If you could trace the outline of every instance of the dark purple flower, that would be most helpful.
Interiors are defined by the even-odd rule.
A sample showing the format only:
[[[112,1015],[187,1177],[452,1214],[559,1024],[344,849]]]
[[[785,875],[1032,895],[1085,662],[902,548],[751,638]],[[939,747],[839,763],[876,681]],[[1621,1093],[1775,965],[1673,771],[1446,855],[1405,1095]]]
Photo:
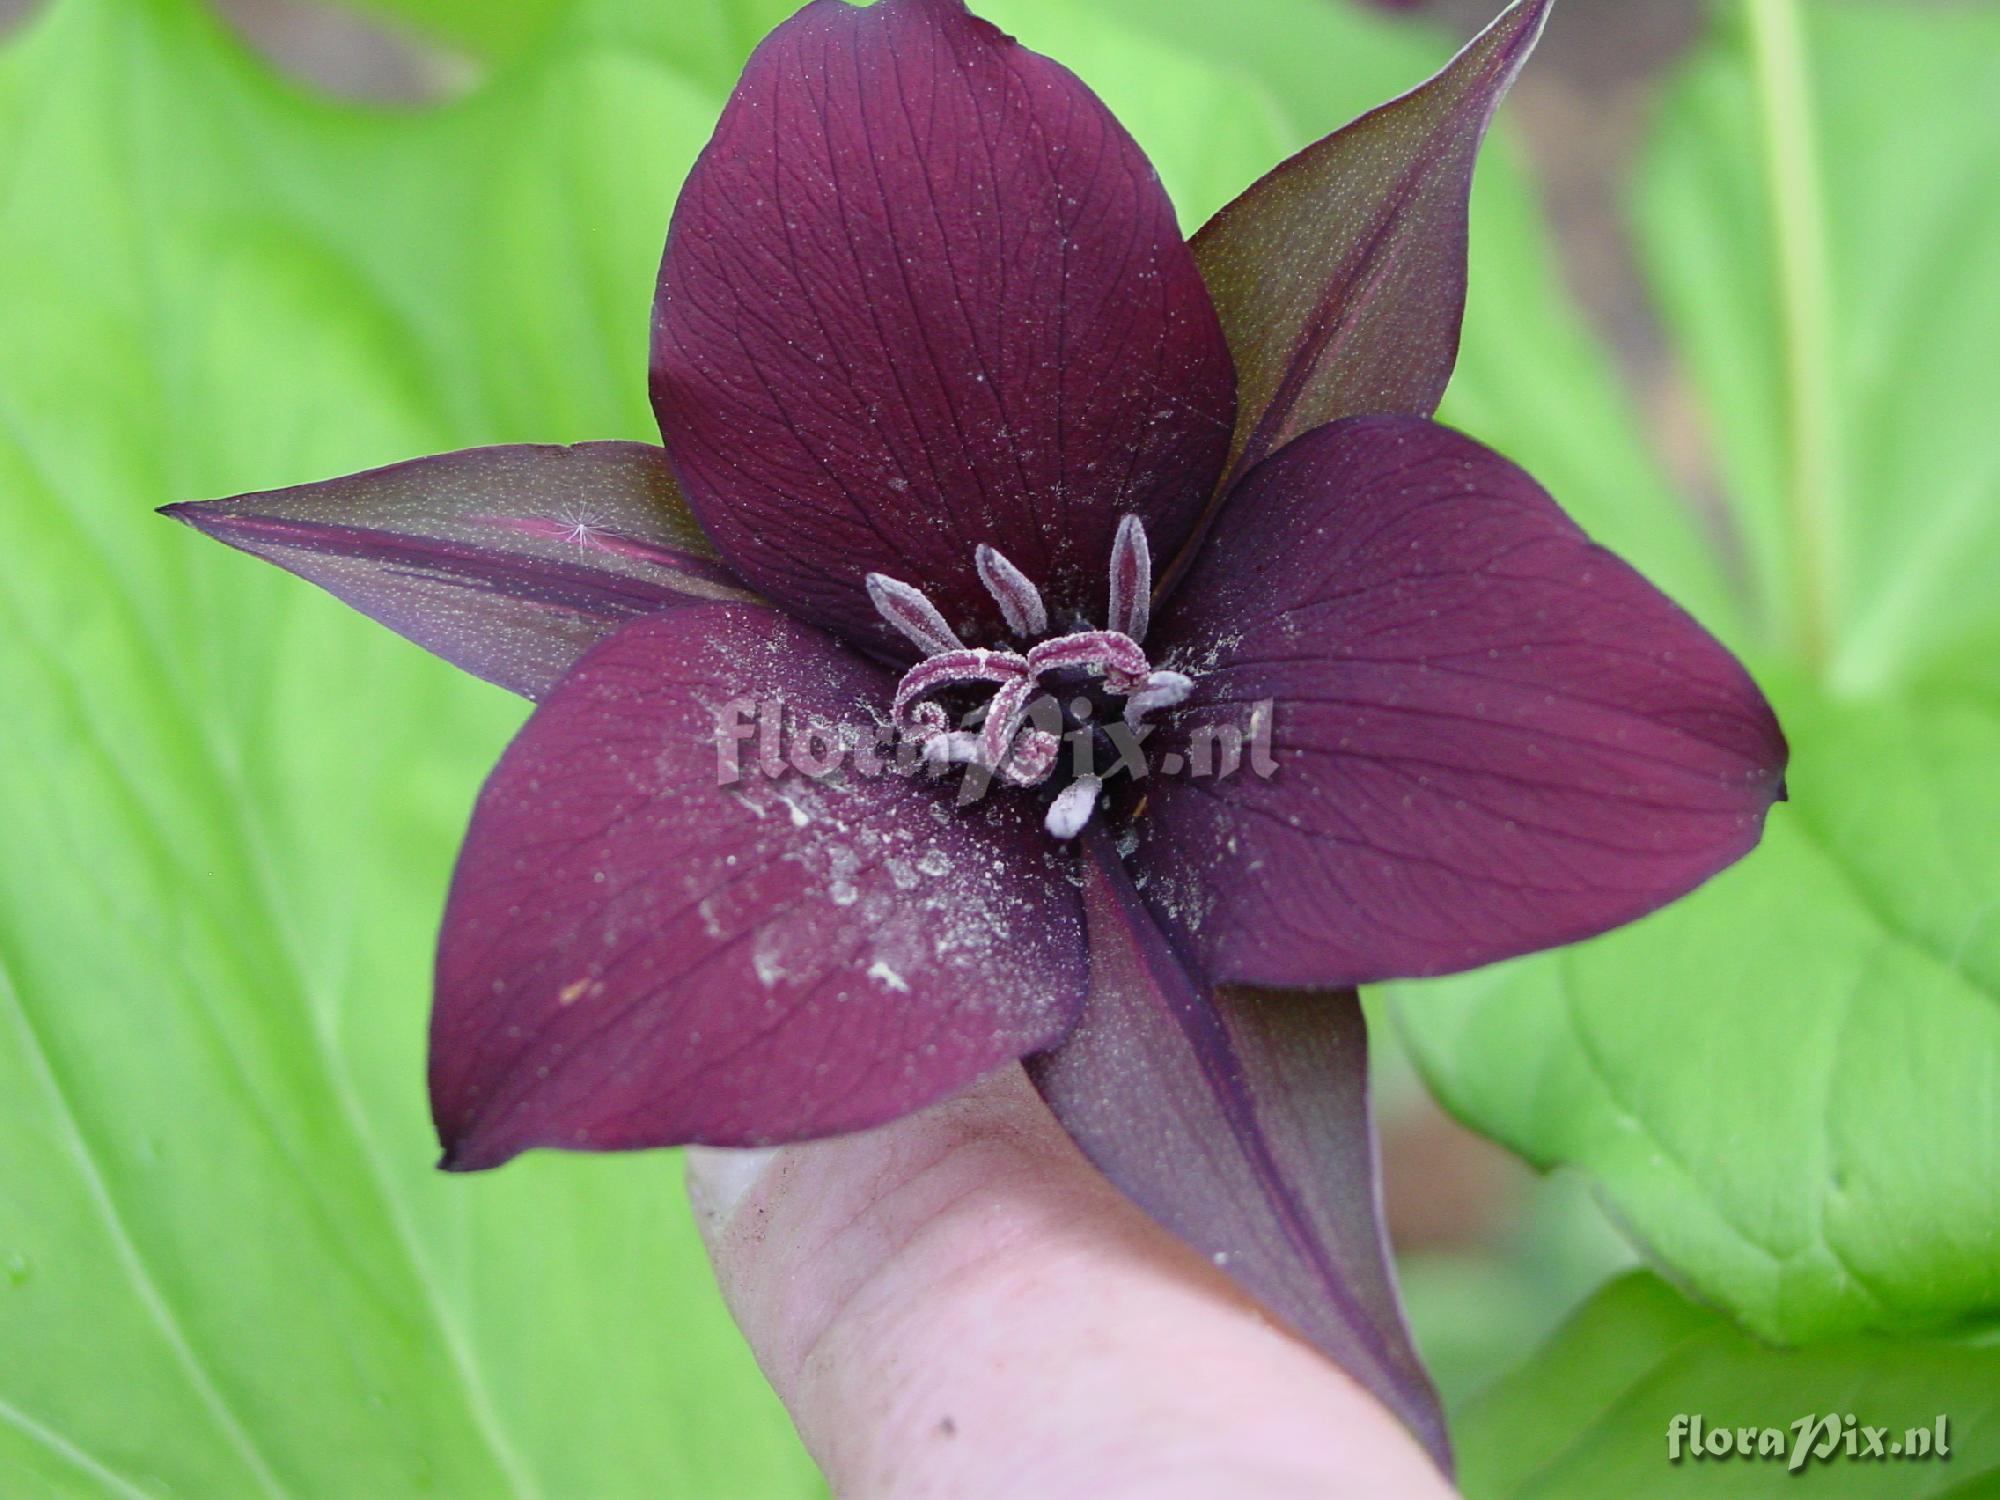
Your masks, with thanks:
[[[1429,419],[1454,365],[1464,292],[1466,199],[1480,136],[1543,25],[1550,0],[1522,0],[1435,80],[1281,165],[1185,245],[1155,174],[1121,127],[1077,79],[946,0],[813,1],[758,48],[678,204],[659,279],[650,376],[665,447],[504,448],[449,455],[316,485],[174,510],[183,520],[311,578],[465,668],[541,701],[485,786],[457,868],[439,949],[431,1084],[448,1167],[492,1168],[523,1150],[785,1142],[877,1125],[1021,1058],[1081,1148],[1132,1197],[1373,1388],[1445,1459],[1442,1418],[1403,1328],[1378,1209],[1357,984],[1456,970],[1590,936],[1670,902],[1751,849],[1781,785],[1786,746],[1768,706],[1735,659],[1625,564],[1588,541],[1526,473]]]

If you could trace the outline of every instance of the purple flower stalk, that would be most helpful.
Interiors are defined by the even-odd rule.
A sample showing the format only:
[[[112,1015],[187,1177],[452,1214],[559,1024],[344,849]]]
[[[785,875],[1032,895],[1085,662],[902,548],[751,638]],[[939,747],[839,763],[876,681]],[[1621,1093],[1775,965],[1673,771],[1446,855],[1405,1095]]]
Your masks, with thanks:
[[[1782,787],[1787,748],[1769,706],[1732,656],[1628,566],[1587,539],[1520,468],[1430,420],[1457,356],[1470,173],[1486,124],[1542,29],[1551,0],[1521,0],[1434,80],[1287,161],[1184,244],[1159,180],[1128,134],[1078,79],[947,0],[812,1],[756,50],[675,210],[654,304],[651,389],[664,443],[480,449],[171,513],[319,583],[442,656],[540,703],[485,785],[456,869],[438,953],[430,1086],[447,1168],[482,1170],[535,1146],[595,1150],[791,1142],[879,1125],[1021,1059],[1060,1121],[1113,1182],[1381,1396],[1448,1463],[1441,1413],[1405,1332],[1379,1216],[1357,984],[1450,972],[1592,936],[1672,901],[1751,850]]]

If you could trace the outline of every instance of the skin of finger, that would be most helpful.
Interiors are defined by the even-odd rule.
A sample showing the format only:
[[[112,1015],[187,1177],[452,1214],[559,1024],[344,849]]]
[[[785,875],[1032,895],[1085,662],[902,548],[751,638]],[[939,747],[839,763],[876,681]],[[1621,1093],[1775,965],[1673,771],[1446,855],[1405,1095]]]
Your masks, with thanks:
[[[1190,1500],[1218,1496],[1446,1500],[1455,1493],[1390,1414],[1336,1368],[1267,1318],[1224,1276],[1137,1211],[1079,1155],[1016,1067],[927,1112],[871,1133],[766,1153],[689,1152],[689,1186],[728,1302],[808,1446],[842,1500],[983,1500],[1032,1495],[1051,1500]]]

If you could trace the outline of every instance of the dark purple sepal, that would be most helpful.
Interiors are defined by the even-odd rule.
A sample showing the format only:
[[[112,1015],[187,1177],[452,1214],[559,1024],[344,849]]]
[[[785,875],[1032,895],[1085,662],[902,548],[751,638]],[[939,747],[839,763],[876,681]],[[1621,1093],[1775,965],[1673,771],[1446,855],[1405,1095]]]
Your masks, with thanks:
[[[1104,105],[1074,76],[948,0],[883,0],[869,8],[815,0],[758,47],[678,203],[664,256],[654,317],[651,388],[662,432],[695,511],[725,558],[763,594],[805,618],[906,657],[910,647],[882,625],[862,585],[871,570],[923,589],[967,640],[1001,637],[1005,622],[974,568],[977,544],[992,545],[1037,585],[1056,617],[1104,618],[1106,568],[1120,517],[1137,513],[1159,548],[1181,543],[1219,478],[1234,414],[1234,380],[1222,331],[1154,169]]]
[[[1431,415],[1445,392],[1456,360],[1467,284],[1467,215],[1474,165],[1488,124],[1542,32],[1554,0],[1520,0],[1428,83],[1364,116],[1282,164],[1216,215],[1192,240],[1198,264],[1222,320],[1238,372],[1240,397],[1232,471],[1240,474],[1310,429],[1347,416],[1377,414]]]
[[[718,561],[682,501],[662,449],[630,442],[596,442],[569,447],[542,445],[488,447],[423,458],[336,479],[218,501],[167,506],[163,513],[322,586],[352,606],[471,673],[528,697],[537,698],[593,644],[629,620],[691,599],[753,599]]]
[[[1586,938],[1642,916],[1689,891],[1753,849],[1783,784],[1787,745],[1769,705],[1738,660],[1617,556],[1592,543],[1528,474],[1470,439],[1421,418],[1356,418],[1306,435],[1240,484],[1148,644],[1155,661],[1195,676],[1198,687],[1148,749],[1160,758],[1209,743],[1208,769],[1223,770],[1232,733],[1250,741],[1233,775],[1153,777],[1136,860],[1150,900],[1214,980],[1291,987],[1330,987],[1442,974]],[[1260,705],[1269,703],[1267,749],[1256,747]]]
[[[1059,1047],[1028,1060],[1029,1075],[1085,1155],[1137,1205],[1213,1262],[1388,1406],[1447,1470],[1451,1457],[1439,1401],[1417,1357],[1404,1322],[1384,1229],[1368,1093],[1365,1022],[1354,994],[1204,993],[1149,915],[1105,835],[1094,831],[1084,839],[1085,903],[1090,943],[1090,992],[1081,1023]]]
[[[486,1169],[532,1147],[608,1150],[683,1144],[749,1145],[793,1141],[865,1128],[910,1112],[1067,1033],[1082,1003],[1085,946],[1077,893],[1047,867],[1050,846],[1025,798],[954,811],[954,784],[893,771],[810,779],[785,765],[824,764],[840,738],[870,744],[895,678],[831,637],[765,606],[689,604],[628,626],[588,654],[538,708],[484,787],[457,868],[440,940],[430,1071],[434,1115],[451,1169]],[[782,703],[782,739],[765,707],[753,733],[732,706]]]

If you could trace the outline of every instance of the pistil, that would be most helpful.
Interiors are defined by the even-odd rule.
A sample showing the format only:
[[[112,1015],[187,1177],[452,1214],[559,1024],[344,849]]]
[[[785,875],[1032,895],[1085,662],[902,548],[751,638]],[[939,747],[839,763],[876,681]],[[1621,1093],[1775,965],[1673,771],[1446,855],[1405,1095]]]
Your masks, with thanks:
[[[869,574],[865,583],[881,617],[925,654],[900,680],[890,709],[893,726],[922,747],[925,762],[938,769],[955,764],[975,765],[1017,787],[1040,786],[1053,774],[1062,750],[1059,737],[1028,722],[1045,676],[1083,671],[1102,679],[1106,692],[1125,699],[1125,724],[1136,729],[1147,714],[1185,702],[1196,684],[1186,674],[1153,668],[1141,643],[1150,620],[1151,554],[1142,521],[1127,515],[1118,527],[1110,565],[1109,629],[1083,629],[1046,639],[1050,617],[1041,591],[998,550],[982,543],[975,551],[975,568],[1021,649],[968,647],[920,589],[881,574]],[[1056,793],[1044,825],[1057,840],[1075,839],[1093,816],[1103,789],[1102,777],[1085,773]],[[934,695],[966,687],[994,689],[977,732],[952,728],[950,717]]]

